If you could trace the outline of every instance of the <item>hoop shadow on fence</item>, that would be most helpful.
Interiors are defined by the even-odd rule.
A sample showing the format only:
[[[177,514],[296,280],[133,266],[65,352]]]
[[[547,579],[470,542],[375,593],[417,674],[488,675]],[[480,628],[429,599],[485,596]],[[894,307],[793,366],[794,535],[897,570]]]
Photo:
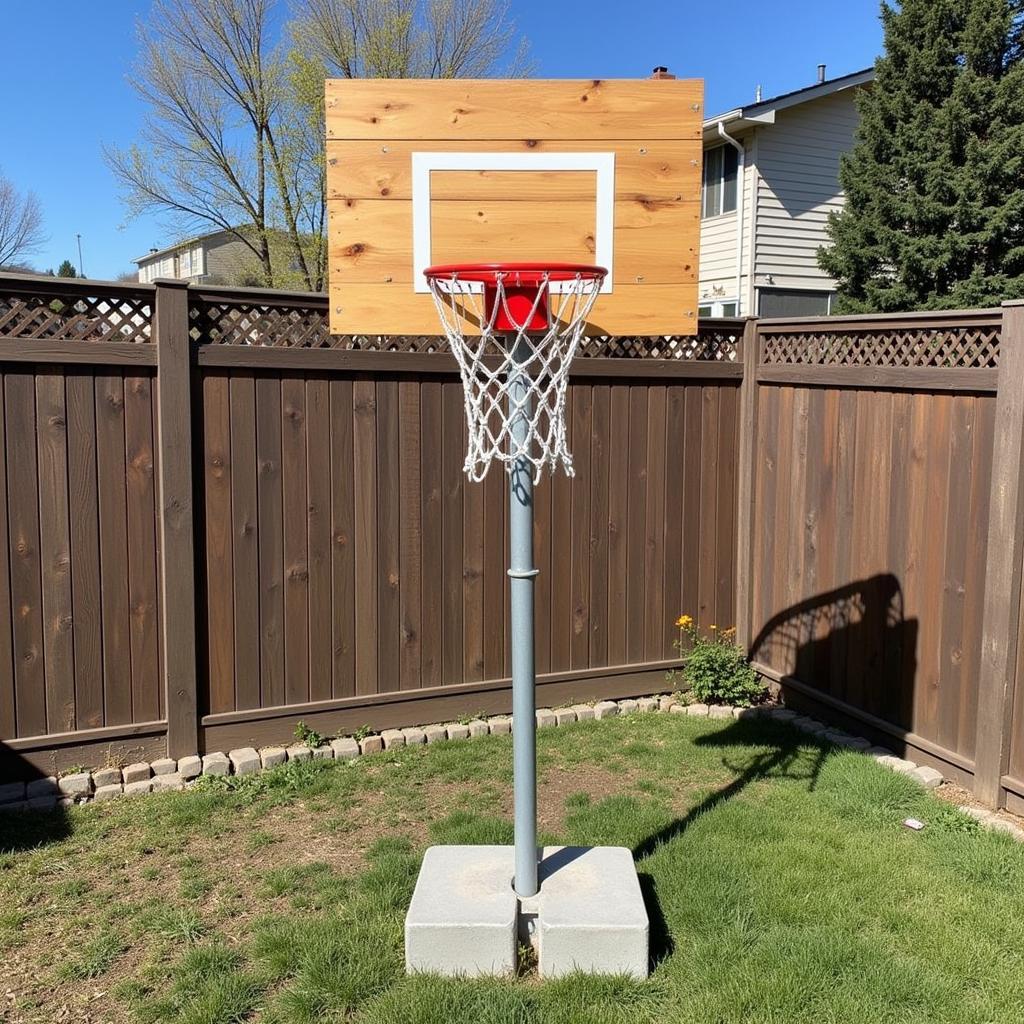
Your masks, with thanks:
[[[817,692],[849,704],[901,728],[911,728],[913,714],[918,620],[904,618],[904,595],[898,577],[888,572],[850,583],[799,602],[772,616],[760,629],[750,648],[751,661],[767,666]]]

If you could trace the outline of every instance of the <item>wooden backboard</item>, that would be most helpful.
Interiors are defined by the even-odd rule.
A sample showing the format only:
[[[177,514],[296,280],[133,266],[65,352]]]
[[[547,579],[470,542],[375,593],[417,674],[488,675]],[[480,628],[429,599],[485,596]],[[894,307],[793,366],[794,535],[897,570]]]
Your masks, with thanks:
[[[591,315],[590,333],[654,335],[694,333],[696,325],[703,84],[701,80],[342,80],[326,82],[327,184],[331,332],[338,334],[437,334],[440,326],[422,271],[432,263],[520,260],[597,263],[612,271]]]

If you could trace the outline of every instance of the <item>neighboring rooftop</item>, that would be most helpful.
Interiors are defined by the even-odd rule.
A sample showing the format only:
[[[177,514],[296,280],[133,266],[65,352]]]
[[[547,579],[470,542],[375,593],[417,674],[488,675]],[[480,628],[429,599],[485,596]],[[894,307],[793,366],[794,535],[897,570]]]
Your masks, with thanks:
[[[832,79],[824,78],[825,65],[818,65],[818,80],[809,86],[765,99],[756,99],[750,104],[734,108],[704,119],[704,135],[710,139],[717,130],[717,124],[724,123],[732,131],[773,123],[776,111],[822,98],[847,89],[859,87],[872,81],[875,73],[873,66]]]

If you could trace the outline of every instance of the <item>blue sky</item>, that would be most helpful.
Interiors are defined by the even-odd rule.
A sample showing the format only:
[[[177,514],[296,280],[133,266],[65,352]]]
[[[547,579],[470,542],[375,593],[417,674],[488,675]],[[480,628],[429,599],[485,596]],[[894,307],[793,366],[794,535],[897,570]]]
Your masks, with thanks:
[[[143,112],[125,77],[135,54],[134,26],[148,12],[151,0],[1,0],[0,19],[6,39],[21,41],[4,49],[4,74],[11,126],[0,145],[0,168],[21,189],[33,189],[41,200],[49,242],[33,261],[40,267],[57,266],[64,257],[77,264],[76,234],[81,232],[84,268],[89,277],[110,278],[132,267],[131,258],[174,239],[158,218],[129,221],[101,152],[104,142],[127,146],[137,137]],[[511,13],[530,41],[540,77],[645,77],[656,64],[665,64],[681,76],[705,78],[707,110],[713,112],[751,101],[758,82],[769,96],[813,83],[819,61],[827,64],[830,78],[870,65],[881,46],[877,0],[849,0],[843,3],[802,0],[718,3],[654,0],[510,0]]]

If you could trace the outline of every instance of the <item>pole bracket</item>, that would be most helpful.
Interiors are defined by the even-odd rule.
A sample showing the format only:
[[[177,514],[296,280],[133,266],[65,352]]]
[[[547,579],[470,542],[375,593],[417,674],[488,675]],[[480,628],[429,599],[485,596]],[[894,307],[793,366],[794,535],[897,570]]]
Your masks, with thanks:
[[[507,571],[507,575],[514,579],[529,579],[537,576],[540,570],[538,568],[526,569],[521,570],[510,568]]]

